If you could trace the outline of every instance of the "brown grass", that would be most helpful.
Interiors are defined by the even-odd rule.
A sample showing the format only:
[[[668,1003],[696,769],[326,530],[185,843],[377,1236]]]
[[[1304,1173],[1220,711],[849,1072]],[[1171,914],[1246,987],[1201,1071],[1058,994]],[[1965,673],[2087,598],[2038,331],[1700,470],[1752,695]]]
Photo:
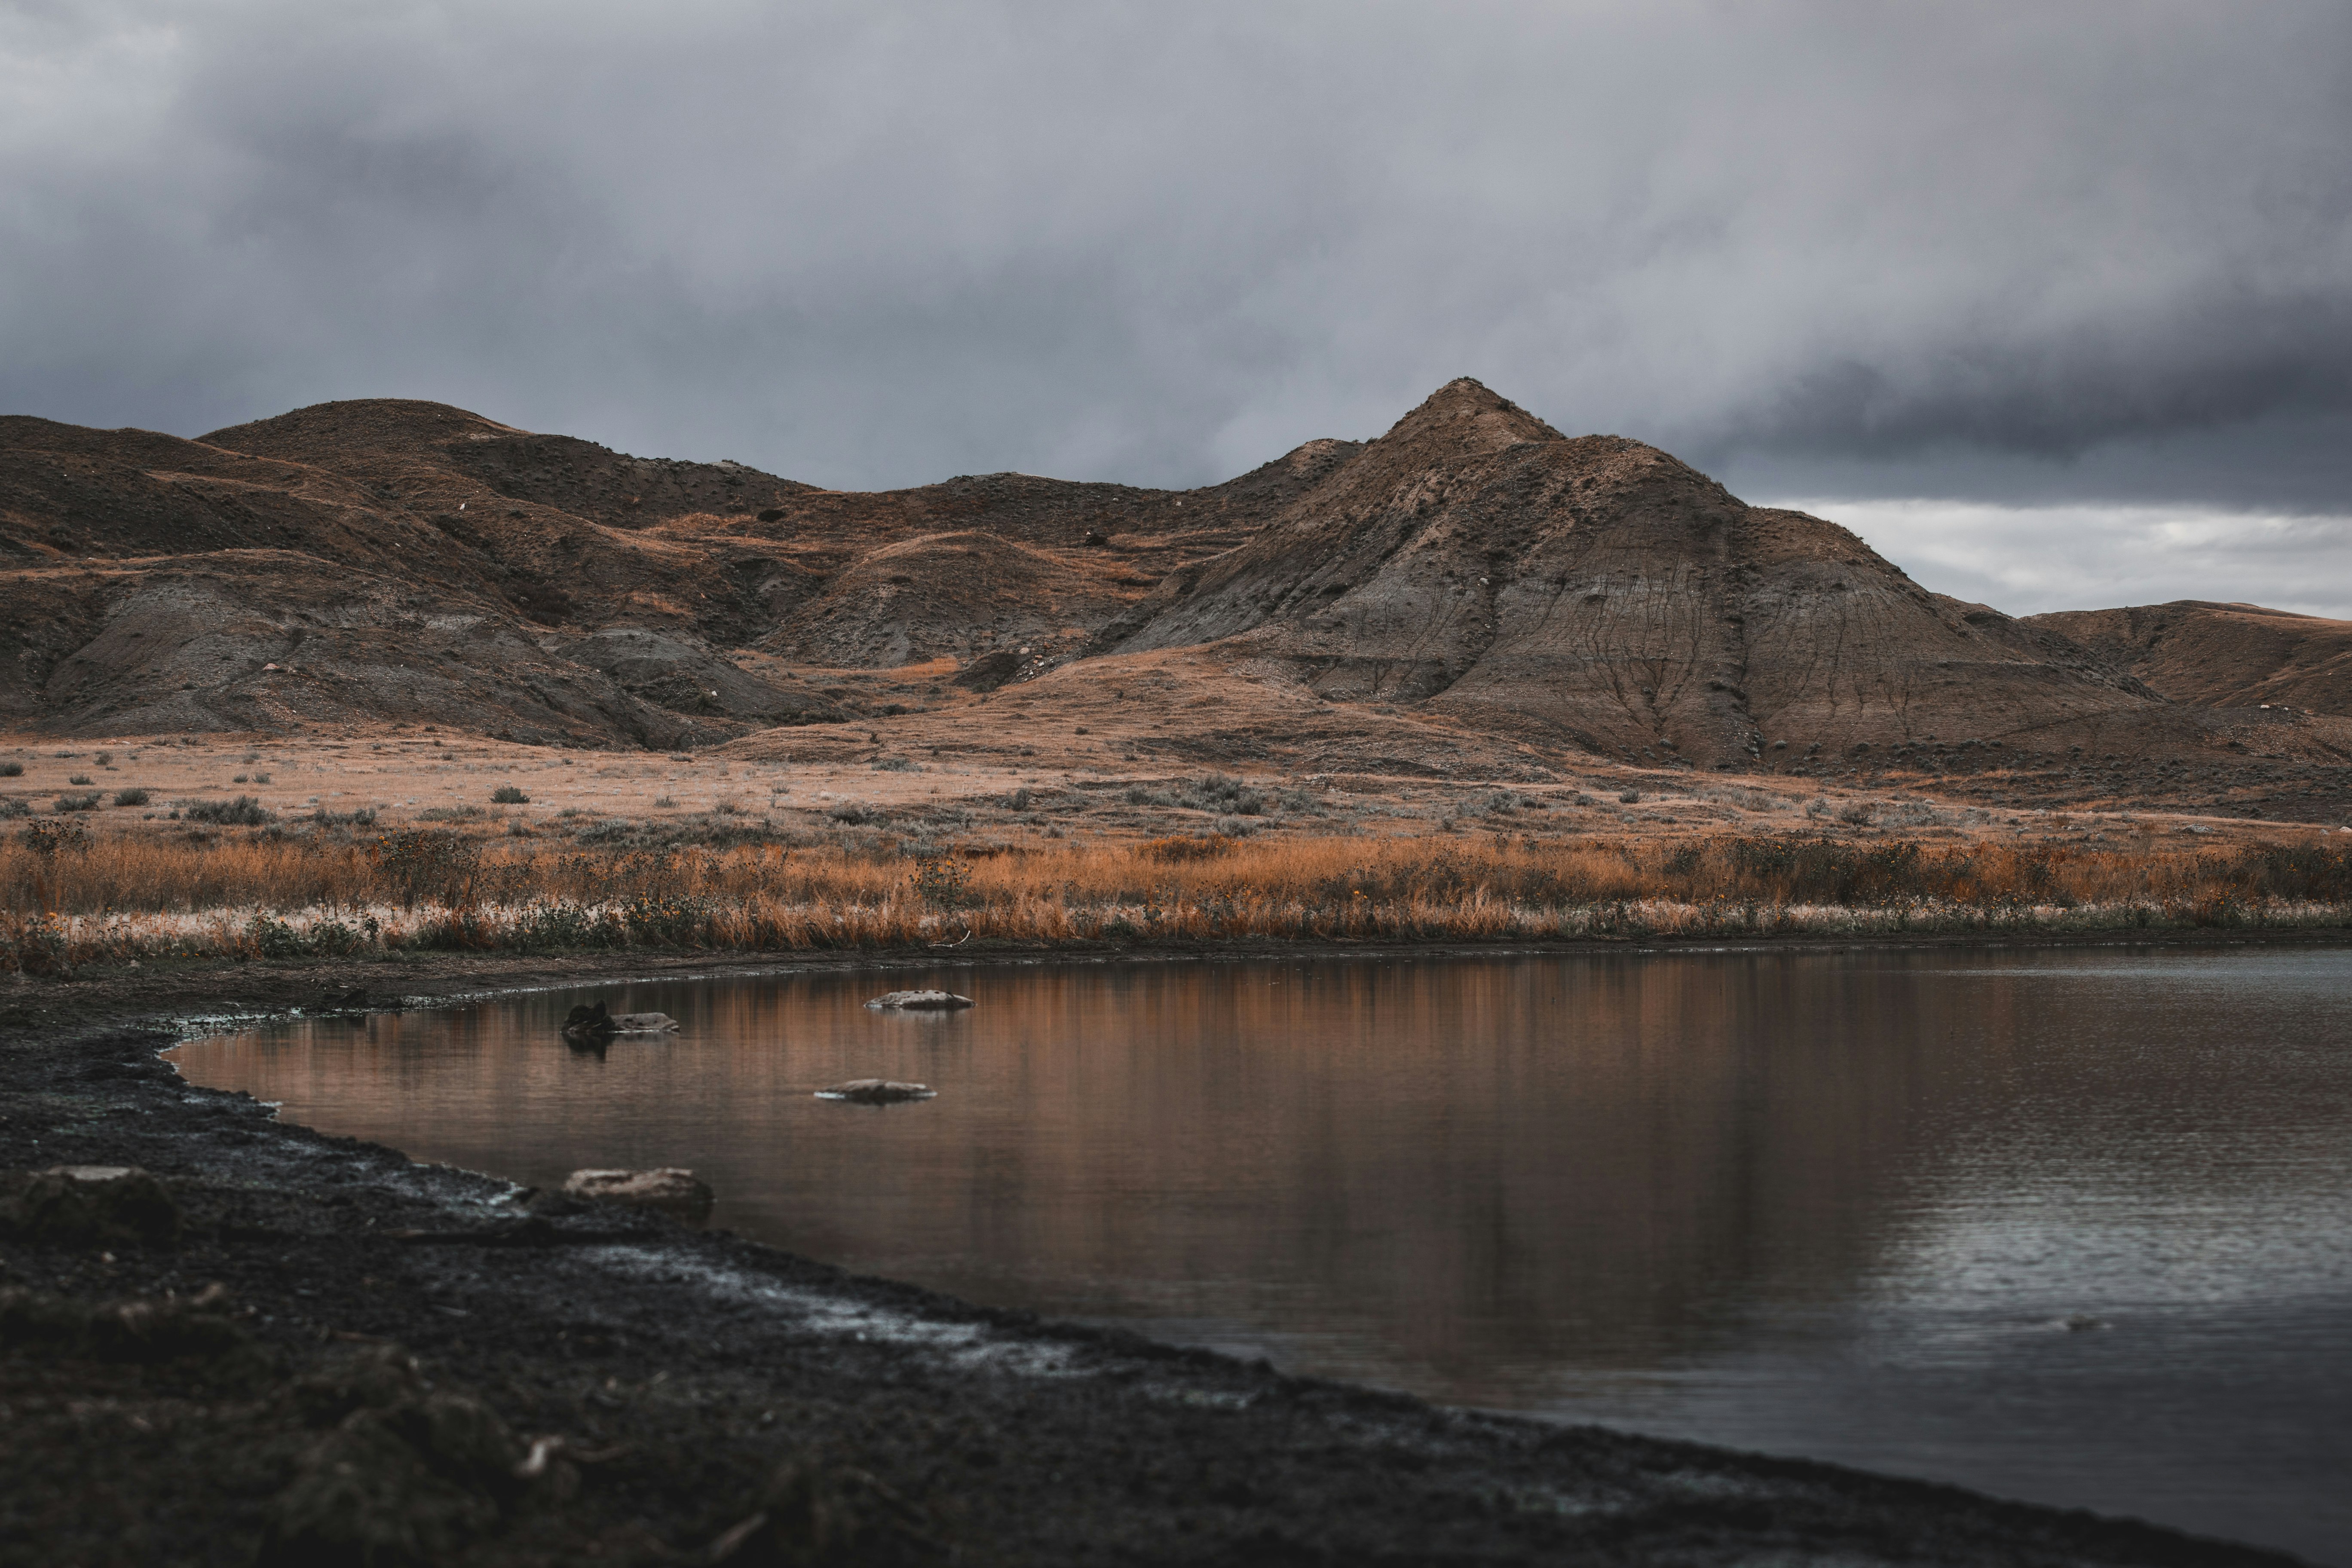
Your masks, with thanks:
[[[174,954],[289,956],[410,946],[507,948],[648,946],[761,949],[895,947],[974,939],[1054,942],[1234,940],[1497,941],[1819,931],[2084,930],[2226,924],[2336,925],[2352,919],[2352,855],[2304,846],[2263,846],[2234,851],[1987,845],[1932,850],[1908,842],[1727,838],[1675,845],[1582,838],[1179,840],[1046,849],[953,860],[775,846],[555,852],[454,833],[399,832],[356,843],[257,836],[198,842],[129,834],[41,844],[23,835],[0,846],[0,967],[40,973],[95,961]]]

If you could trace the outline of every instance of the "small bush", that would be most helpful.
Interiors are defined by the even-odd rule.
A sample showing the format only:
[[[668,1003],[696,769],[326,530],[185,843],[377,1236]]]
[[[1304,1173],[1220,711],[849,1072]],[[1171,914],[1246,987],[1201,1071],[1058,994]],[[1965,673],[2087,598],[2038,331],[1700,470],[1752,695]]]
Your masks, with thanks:
[[[257,799],[241,795],[229,801],[182,801],[175,804],[184,819],[223,826],[260,826],[274,820],[274,816]]]
[[[1265,810],[1265,795],[1241,779],[1213,773],[1181,785],[1180,803],[1183,805],[1205,811],[1242,816],[1258,816]]]
[[[85,852],[90,848],[92,840],[87,827],[79,821],[58,823],[34,822],[20,836],[20,842],[29,850],[45,857],[52,857],[61,852]]]
[[[118,807],[136,807],[149,805],[152,797],[148,789],[133,787],[119,791],[114,795],[113,804]]]
[[[74,785],[87,786],[92,784],[92,779],[89,774],[77,773],[69,776],[68,783]]]
[[[653,804],[656,809],[671,809],[676,807],[677,802],[674,797],[666,795],[656,797]]]
[[[100,751],[95,755],[95,761],[101,767],[110,766],[113,759],[113,753],[110,751]]]
[[[252,774],[252,782],[266,784],[272,782],[272,773],[266,772],[262,772]]]
[[[321,806],[315,809],[309,819],[313,824],[323,827],[372,826],[377,822],[377,813],[373,807],[359,808],[348,813],[337,813]]]
[[[10,820],[32,815],[32,807],[26,803],[19,799],[0,799],[0,820]]]
[[[853,802],[840,802],[826,810],[825,816],[833,821],[848,826],[860,826],[869,821],[870,813],[863,804]]]
[[[250,782],[250,776],[245,773],[233,775],[232,784],[243,784]]]
[[[79,795],[64,795],[58,796],[53,806],[58,814],[89,811],[99,807],[102,796],[97,792]]]
[[[1621,804],[1631,805],[1639,804],[1643,798],[1642,791],[1636,789],[1627,789],[1620,794],[1618,797]]]
[[[0,777],[18,777],[24,773],[24,766],[20,761],[0,762]]]
[[[910,759],[901,756],[876,758],[870,764],[872,771],[901,772],[920,772],[919,765]]]
[[[530,798],[524,791],[512,784],[499,786],[492,792],[491,799],[494,804],[504,805],[521,805],[529,803]]]
[[[913,886],[918,896],[934,908],[951,910],[964,908],[977,901],[971,891],[969,868],[948,854],[936,852],[917,855]]]

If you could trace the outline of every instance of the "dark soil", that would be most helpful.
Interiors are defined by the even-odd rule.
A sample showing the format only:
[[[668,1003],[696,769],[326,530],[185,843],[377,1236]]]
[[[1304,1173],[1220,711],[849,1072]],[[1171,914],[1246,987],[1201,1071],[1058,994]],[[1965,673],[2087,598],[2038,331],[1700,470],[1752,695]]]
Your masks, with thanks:
[[[281,1010],[357,990],[423,1003],[495,988],[755,965],[629,956],[559,961],[441,958],[398,965],[242,966],[12,984],[0,994],[0,1168],[131,1164],[154,1174],[178,1207],[174,1217],[134,1182],[120,1215],[33,1205],[40,1184],[1,1184],[0,1561],[9,1563],[2285,1563],[2277,1554],[1820,1465],[1458,1412],[1105,1331],[980,1309],[634,1210],[567,1201],[278,1122],[249,1098],[191,1088],[155,1055],[197,1019]]]

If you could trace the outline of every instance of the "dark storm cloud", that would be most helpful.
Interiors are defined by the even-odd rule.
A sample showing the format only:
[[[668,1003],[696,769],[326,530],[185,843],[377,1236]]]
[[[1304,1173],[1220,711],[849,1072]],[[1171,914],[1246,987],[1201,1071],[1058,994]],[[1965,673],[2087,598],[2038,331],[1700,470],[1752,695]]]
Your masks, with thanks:
[[[2352,380],[2352,14],[2340,5],[497,5],[100,4],[0,8],[0,407],[83,422],[199,431],[332,396],[420,395],[648,453],[737,458],[815,482],[866,487],[1003,468],[1168,484],[1222,479],[1313,436],[1370,436],[1450,376],[1474,374],[1567,429],[1608,429],[1664,444],[1752,494],[2192,501],[2286,510],[2346,510]]]

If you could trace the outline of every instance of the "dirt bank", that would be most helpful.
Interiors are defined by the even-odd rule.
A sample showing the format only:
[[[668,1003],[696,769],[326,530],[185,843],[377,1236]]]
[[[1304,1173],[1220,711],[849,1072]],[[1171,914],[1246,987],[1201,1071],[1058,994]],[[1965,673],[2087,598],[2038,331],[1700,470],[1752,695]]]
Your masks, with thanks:
[[[401,963],[222,966],[6,984],[0,992],[0,1168],[133,1164],[157,1175],[177,1206],[90,1214],[0,1186],[16,1231],[0,1255],[0,1562],[35,1563],[326,1562],[439,1562],[1585,1563],[2283,1563],[2283,1556],[1823,1466],[1446,1410],[1108,1332],[992,1311],[634,1211],[519,1195],[503,1184],[278,1122],[251,1100],[190,1088],[154,1055],[195,1019],[270,1013],[356,987],[415,1005],[483,991],[621,976],[782,967],[792,961],[604,955],[552,961],[436,957]]]

